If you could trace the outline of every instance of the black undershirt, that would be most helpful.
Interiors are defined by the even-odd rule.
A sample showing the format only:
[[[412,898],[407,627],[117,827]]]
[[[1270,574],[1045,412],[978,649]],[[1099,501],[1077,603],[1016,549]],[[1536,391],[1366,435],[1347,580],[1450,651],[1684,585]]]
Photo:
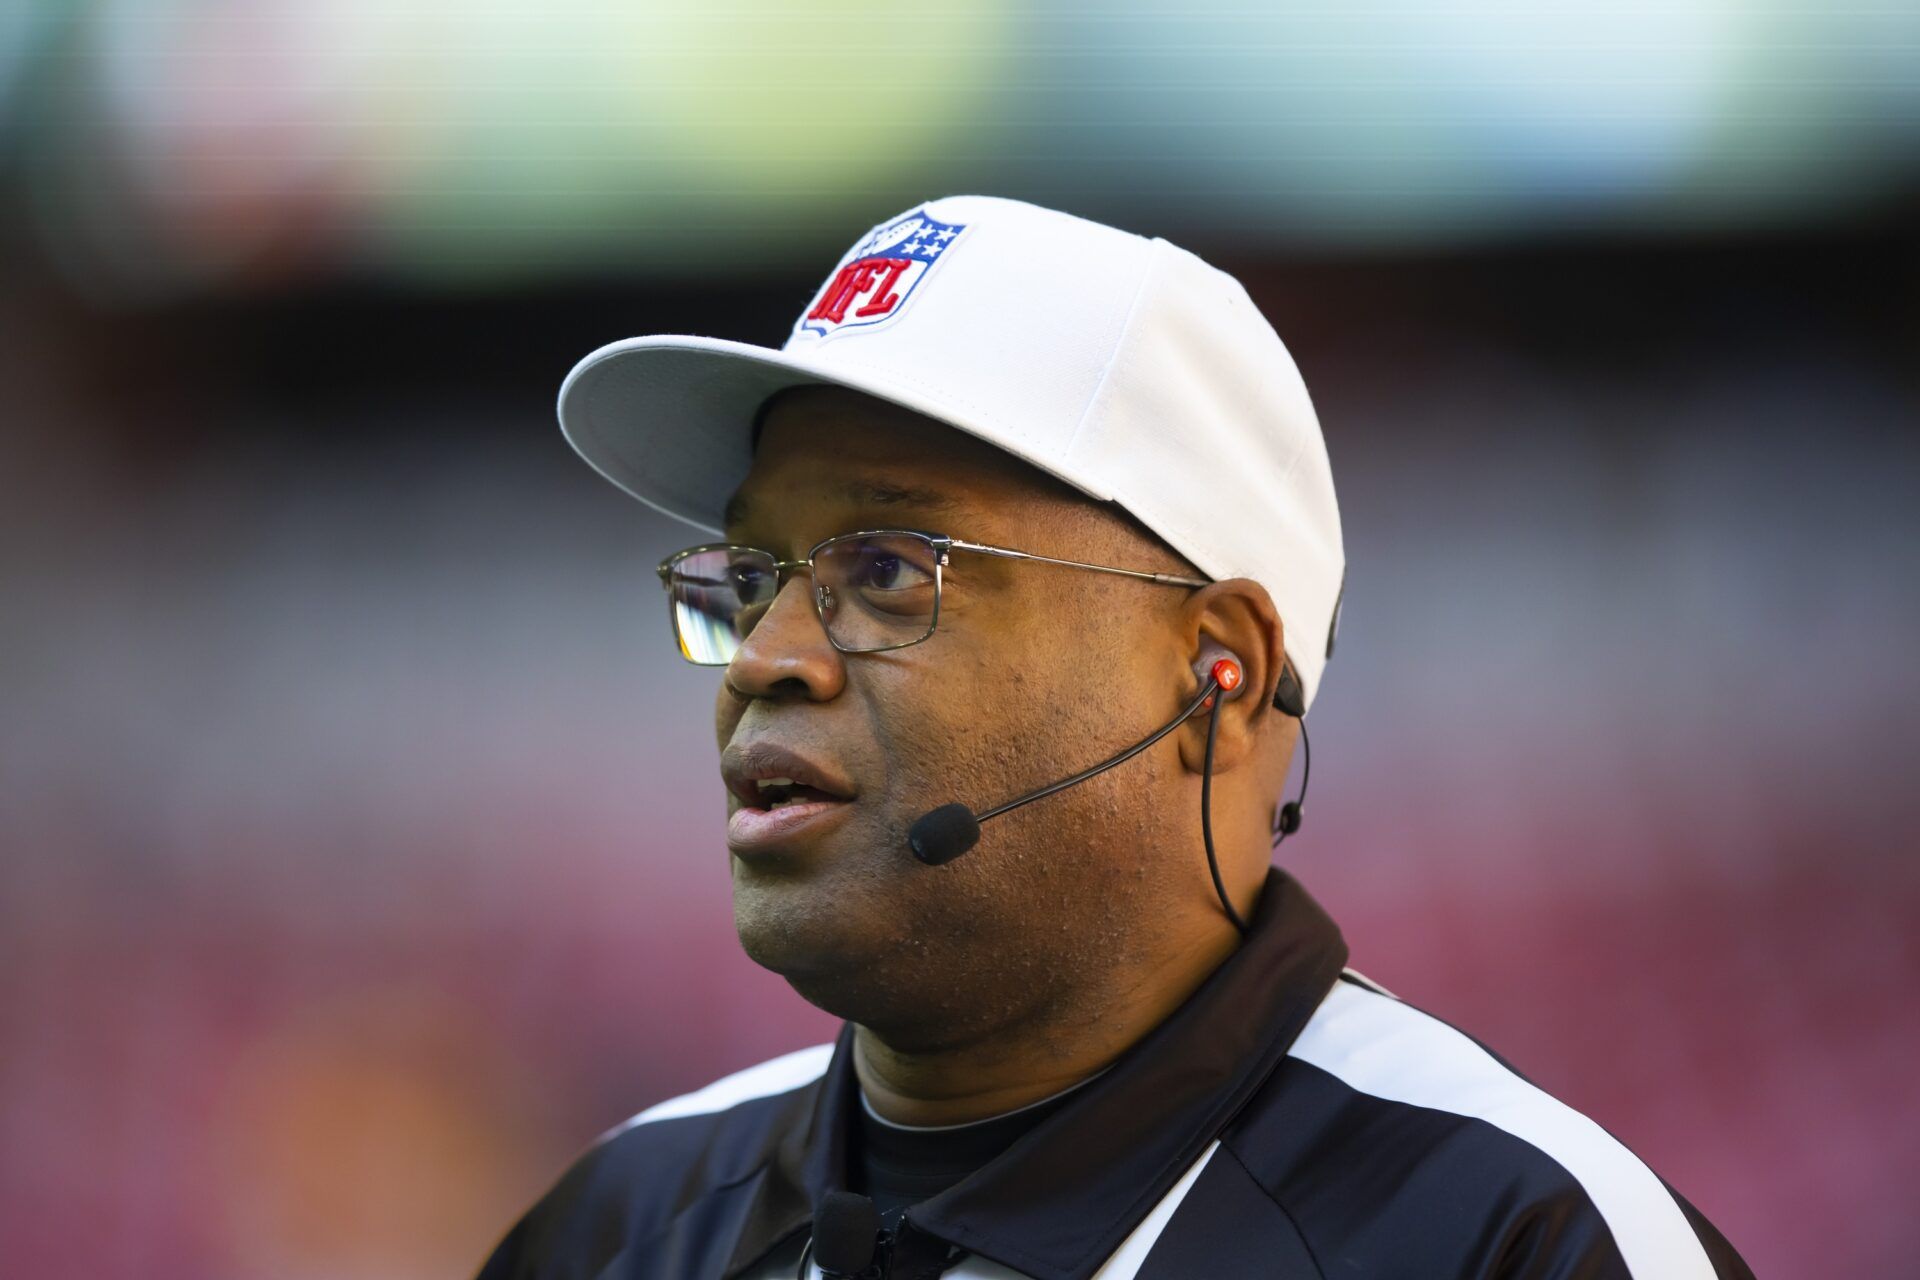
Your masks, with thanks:
[[[949,1188],[1008,1149],[1019,1138],[1045,1120],[1074,1094],[1077,1088],[1004,1115],[969,1124],[937,1128],[903,1128],[878,1119],[863,1104],[855,1109],[856,1124],[850,1137],[849,1189],[874,1200],[887,1230],[895,1229],[904,1210]]]

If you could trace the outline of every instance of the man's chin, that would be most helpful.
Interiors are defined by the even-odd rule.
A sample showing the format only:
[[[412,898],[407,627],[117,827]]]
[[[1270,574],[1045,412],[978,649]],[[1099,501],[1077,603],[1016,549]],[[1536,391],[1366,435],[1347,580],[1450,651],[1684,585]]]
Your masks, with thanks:
[[[877,894],[871,881],[839,886],[833,876],[784,877],[760,875],[736,872],[733,894],[735,925],[742,948],[752,961],[784,978],[804,1000],[837,1017],[862,1023],[882,1016],[892,994],[912,981],[911,972],[925,952],[912,943],[911,913],[895,894]]]
[[[749,870],[735,877],[733,899],[736,930],[745,953],[756,963],[791,980],[818,973],[844,971],[878,948],[860,904],[852,902],[825,877],[791,877],[761,876]]]

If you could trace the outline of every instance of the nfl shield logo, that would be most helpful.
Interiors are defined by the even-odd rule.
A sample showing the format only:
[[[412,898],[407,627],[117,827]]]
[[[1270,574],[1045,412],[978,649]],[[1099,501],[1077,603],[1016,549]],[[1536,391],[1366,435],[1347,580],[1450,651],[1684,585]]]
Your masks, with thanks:
[[[900,314],[913,291],[966,230],[965,224],[944,223],[929,217],[922,209],[875,230],[859,243],[833,274],[795,326],[795,335],[808,332],[822,337],[848,329],[878,325]]]

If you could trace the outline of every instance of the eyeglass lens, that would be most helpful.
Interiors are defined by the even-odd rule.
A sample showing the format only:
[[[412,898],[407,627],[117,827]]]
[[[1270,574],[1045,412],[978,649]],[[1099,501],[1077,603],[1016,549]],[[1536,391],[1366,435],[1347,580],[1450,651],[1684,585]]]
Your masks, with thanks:
[[[824,543],[813,553],[813,602],[831,641],[843,652],[863,652],[898,647],[925,639],[932,631],[938,604],[938,549],[928,538],[905,533],[847,535]],[[675,629],[684,657],[705,665],[725,665],[776,598],[780,578],[773,555],[741,548],[721,548],[685,553],[670,565],[668,584]]]

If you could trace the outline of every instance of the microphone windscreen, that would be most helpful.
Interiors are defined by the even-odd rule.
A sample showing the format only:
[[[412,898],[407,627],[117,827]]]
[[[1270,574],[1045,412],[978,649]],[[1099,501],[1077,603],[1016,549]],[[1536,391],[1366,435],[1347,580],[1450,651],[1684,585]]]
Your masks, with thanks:
[[[971,810],[966,805],[957,802],[944,805],[924,815],[914,823],[909,832],[909,843],[916,857],[926,865],[942,865],[965,853],[976,844],[980,833],[979,824]]]
[[[827,1275],[856,1275],[872,1263],[881,1222],[876,1203],[868,1197],[845,1191],[827,1192],[817,1209],[813,1226],[813,1259]]]

